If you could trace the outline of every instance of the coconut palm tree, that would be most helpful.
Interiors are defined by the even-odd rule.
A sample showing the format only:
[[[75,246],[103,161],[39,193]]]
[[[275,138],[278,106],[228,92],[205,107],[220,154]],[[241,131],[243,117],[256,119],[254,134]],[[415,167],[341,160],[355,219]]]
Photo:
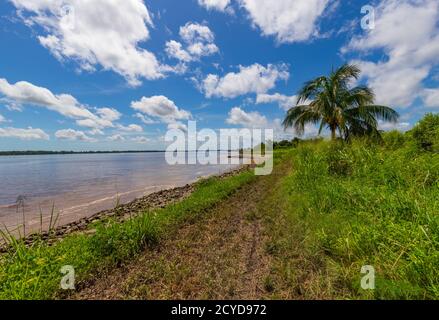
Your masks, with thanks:
[[[320,126],[319,135],[325,127],[330,130],[332,139],[335,140],[337,136],[337,131],[346,140],[352,136],[373,135],[381,136],[378,130],[378,120],[382,120],[391,122],[395,122],[399,117],[398,113],[390,107],[374,104],[375,96],[372,90],[366,86],[358,86],[352,88],[350,84],[359,78],[360,70],[357,66],[349,64],[345,64],[337,70],[331,72],[330,76],[322,76],[306,83],[302,89],[298,93],[297,105],[289,110],[283,123],[285,128],[294,127],[296,131],[299,135],[303,134],[307,124],[315,124]]]

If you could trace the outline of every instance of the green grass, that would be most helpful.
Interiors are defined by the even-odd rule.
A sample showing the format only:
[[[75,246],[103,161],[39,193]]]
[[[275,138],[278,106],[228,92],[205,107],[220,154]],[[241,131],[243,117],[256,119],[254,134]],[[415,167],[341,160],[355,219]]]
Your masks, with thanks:
[[[198,183],[193,194],[181,202],[160,209],[147,212],[123,223],[117,223],[111,220],[95,224],[96,233],[92,235],[79,234],[69,236],[51,247],[44,242],[39,242],[29,247],[24,246],[22,242],[15,242],[13,251],[0,256],[0,299],[50,299],[58,297],[64,293],[60,289],[60,282],[63,275],[60,271],[62,266],[70,265],[75,268],[76,282],[90,279],[99,272],[118,265],[134,256],[149,245],[153,245],[176,230],[184,223],[194,221],[207,210],[229,196],[239,188],[255,179],[253,172],[246,171],[237,175],[221,179],[215,177],[203,180]]]
[[[369,141],[355,141],[349,144],[320,141],[303,143],[292,153],[294,169],[291,175],[285,178],[284,184],[279,193],[286,202],[281,225],[273,225],[270,232],[274,235],[271,244],[273,250],[281,248],[278,258],[278,273],[286,273],[291,266],[285,267],[292,261],[298,265],[294,255],[303,254],[299,268],[311,262],[322,278],[306,288],[314,297],[384,299],[439,299],[439,274],[437,270],[439,263],[439,154],[417,150],[408,140],[398,147],[370,143]],[[376,290],[364,290],[360,288],[361,270],[362,265],[372,265],[376,269]],[[291,279],[284,275],[282,280],[290,282],[290,287],[297,286],[297,276]],[[294,252],[288,252],[293,246],[297,247]],[[292,236],[288,231],[297,233]]]
[[[302,141],[293,148],[278,150],[275,154],[275,174],[282,176],[255,205],[255,217],[263,220],[265,253],[270,256],[270,270],[261,282],[267,298],[346,299],[439,299],[439,172],[438,133],[439,115],[429,115],[409,133],[392,132],[385,134],[383,141],[354,140],[350,142]],[[100,272],[129,260],[149,245],[153,245],[174,232],[186,222],[197,222],[206,210],[226,199],[240,187],[256,179],[251,171],[224,179],[212,178],[199,182],[194,193],[182,202],[143,214],[123,223],[109,221],[97,223],[94,235],[71,235],[51,247],[41,241],[28,248],[18,241],[15,245],[16,250],[0,257],[0,299],[41,299],[61,297],[63,292],[59,290],[62,266],[71,265],[75,267],[78,281],[90,279]],[[363,290],[360,286],[361,268],[366,265],[374,266],[376,273],[375,290]]]

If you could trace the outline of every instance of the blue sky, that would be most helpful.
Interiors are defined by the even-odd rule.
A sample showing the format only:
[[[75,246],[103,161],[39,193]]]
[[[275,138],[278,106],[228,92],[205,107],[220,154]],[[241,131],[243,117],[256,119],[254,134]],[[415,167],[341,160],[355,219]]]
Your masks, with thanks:
[[[381,124],[382,129],[408,130],[425,112],[437,112],[439,107],[439,3],[435,0],[346,1],[328,0],[144,0],[100,0],[87,2],[76,0],[7,0],[0,3],[0,150],[113,150],[164,149],[163,136],[169,128],[184,128],[189,119],[196,120],[199,128],[257,127],[274,128],[278,138],[291,138],[295,134],[290,130],[285,133],[279,124],[303,82],[326,73],[345,62],[355,62],[363,69],[363,76],[360,81],[372,87],[377,95],[377,103],[390,105],[400,112],[401,118],[398,124]],[[366,16],[361,11],[366,4],[373,8],[374,29],[362,28],[361,22]],[[309,127],[306,134],[315,135],[315,128]]]

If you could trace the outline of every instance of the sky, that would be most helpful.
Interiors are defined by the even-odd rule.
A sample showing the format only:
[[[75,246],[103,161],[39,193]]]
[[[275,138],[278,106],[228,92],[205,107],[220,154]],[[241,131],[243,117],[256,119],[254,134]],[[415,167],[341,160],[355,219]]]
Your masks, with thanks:
[[[0,7],[0,150],[161,150],[165,148],[164,136],[169,129],[186,128],[189,120],[197,121],[197,128],[273,128],[277,140],[296,136],[293,130],[283,130],[281,123],[287,110],[295,104],[295,95],[304,82],[325,74],[345,63],[356,63],[362,70],[360,81],[375,90],[377,103],[394,107],[401,115],[399,123],[379,123],[382,130],[408,130],[426,113],[439,111],[439,0],[342,1],[338,0],[114,0],[2,0]],[[317,129],[309,125],[304,133],[308,136],[317,135]]]

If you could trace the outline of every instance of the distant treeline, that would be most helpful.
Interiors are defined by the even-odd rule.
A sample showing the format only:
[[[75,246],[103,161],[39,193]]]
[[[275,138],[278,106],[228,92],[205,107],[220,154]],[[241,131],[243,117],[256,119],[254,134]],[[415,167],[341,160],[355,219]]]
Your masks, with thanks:
[[[278,148],[282,148],[297,147],[303,140],[300,139],[296,137],[297,138],[295,138],[291,140],[286,140],[278,141],[273,143],[273,148],[278,149]]]
[[[132,150],[134,151],[0,151],[0,156],[10,156],[33,155],[57,155],[80,154],[103,154],[124,153],[145,153],[160,152],[164,152],[162,151],[157,150],[145,151],[136,151]]]

